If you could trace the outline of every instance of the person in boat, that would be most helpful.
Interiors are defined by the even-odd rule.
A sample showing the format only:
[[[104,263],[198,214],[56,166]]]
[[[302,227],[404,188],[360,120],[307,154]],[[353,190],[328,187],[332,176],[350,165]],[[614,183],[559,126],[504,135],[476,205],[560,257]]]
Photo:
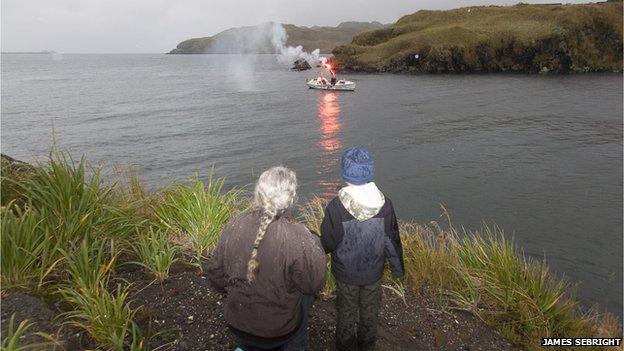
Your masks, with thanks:
[[[308,313],[315,296],[324,285],[326,276],[325,254],[318,236],[311,233],[304,225],[292,222],[288,219],[290,210],[295,201],[297,182],[295,173],[286,167],[273,167],[262,173],[257,182],[254,193],[254,208],[231,219],[225,226],[206,272],[208,279],[216,290],[225,294],[224,316],[230,329],[240,344],[237,350],[245,351],[286,349],[291,350],[304,350],[307,345],[308,331]]]
[[[331,75],[330,83],[333,87],[336,83],[336,78],[334,70],[331,69],[329,70]]]
[[[392,203],[377,187],[373,181],[374,169],[373,159],[369,152],[360,146],[345,150],[341,160],[341,174],[347,185],[341,189],[337,197],[330,201],[326,208],[320,230],[322,243],[326,252],[331,254],[331,269],[336,280],[337,292],[336,306],[337,314],[336,339],[337,350],[374,350],[377,331],[377,323],[381,302],[381,282],[385,261],[389,262],[392,274],[398,279],[404,275],[403,255],[397,220]]]

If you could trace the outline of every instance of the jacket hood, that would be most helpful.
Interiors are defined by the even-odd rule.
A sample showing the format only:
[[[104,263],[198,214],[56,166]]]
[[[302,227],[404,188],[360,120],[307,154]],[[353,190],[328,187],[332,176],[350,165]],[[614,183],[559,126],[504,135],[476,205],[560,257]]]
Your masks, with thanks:
[[[362,185],[355,185],[347,183],[348,185],[339,191],[339,199],[348,212],[359,221],[365,221],[377,215],[385,203],[385,198],[374,182],[370,182]]]

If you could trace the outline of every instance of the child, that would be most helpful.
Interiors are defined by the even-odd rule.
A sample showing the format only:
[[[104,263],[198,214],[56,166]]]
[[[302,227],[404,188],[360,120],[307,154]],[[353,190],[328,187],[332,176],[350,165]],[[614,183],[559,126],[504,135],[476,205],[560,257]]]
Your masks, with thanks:
[[[331,253],[332,270],[337,286],[337,299],[336,303],[337,315],[336,342],[338,350],[373,350],[375,345],[378,314],[381,302],[381,280],[386,259],[390,262],[392,274],[399,279],[404,273],[402,249],[396,217],[390,199],[386,198],[373,182],[374,162],[368,151],[361,147],[355,147],[345,151],[342,156],[341,165],[342,177],[348,184],[339,191],[338,196],[327,205],[321,228],[321,241],[326,252]]]

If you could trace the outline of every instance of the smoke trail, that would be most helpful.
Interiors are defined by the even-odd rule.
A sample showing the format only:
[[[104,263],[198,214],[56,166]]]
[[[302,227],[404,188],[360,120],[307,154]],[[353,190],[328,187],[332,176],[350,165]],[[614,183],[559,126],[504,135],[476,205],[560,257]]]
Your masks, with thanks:
[[[315,67],[319,62],[320,49],[316,49],[309,53],[303,50],[301,45],[295,47],[291,46],[286,46],[287,38],[287,34],[285,28],[280,23],[271,23],[272,31],[271,42],[278,56],[277,58],[280,63],[287,65],[291,65],[298,59],[305,59],[311,67]]]
[[[257,26],[234,28],[224,31],[212,37],[212,41],[207,49],[206,53],[230,54],[235,55],[226,61],[222,67],[228,80],[234,84],[239,91],[253,91],[257,90],[255,77],[256,73],[257,54],[277,54],[277,61],[290,68],[297,59],[305,59],[311,67],[315,67],[323,59],[319,55],[321,50],[317,49],[309,53],[303,50],[301,45],[295,47],[286,45],[287,35],[285,28],[279,23],[268,22]],[[238,56],[238,54],[246,54],[246,56]]]

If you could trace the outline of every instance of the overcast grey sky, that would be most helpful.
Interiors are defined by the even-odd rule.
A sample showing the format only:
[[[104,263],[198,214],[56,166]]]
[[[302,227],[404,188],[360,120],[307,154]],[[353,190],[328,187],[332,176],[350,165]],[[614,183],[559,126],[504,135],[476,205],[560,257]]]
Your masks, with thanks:
[[[224,0],[220,1],[198,0],[1,0],[1,51],[30,51],[53,50],[63,53],[116,53],[165,52],[176,46],[178,42],[188,38],[212,35],[231,27],[256,24],[269,21],[309,26],[316,25],[336,25],[343,21],[379,21],[383,23],[393,22],[403,15],[422,9],[447,9],[471,5],[502,4],[514,4],[521,0],[426,0],[416,1],[394,0],[246,0]],[[522,0],[531,3],[555,2],[558,0]],[[565,2],[590,2],[577,0]]]

